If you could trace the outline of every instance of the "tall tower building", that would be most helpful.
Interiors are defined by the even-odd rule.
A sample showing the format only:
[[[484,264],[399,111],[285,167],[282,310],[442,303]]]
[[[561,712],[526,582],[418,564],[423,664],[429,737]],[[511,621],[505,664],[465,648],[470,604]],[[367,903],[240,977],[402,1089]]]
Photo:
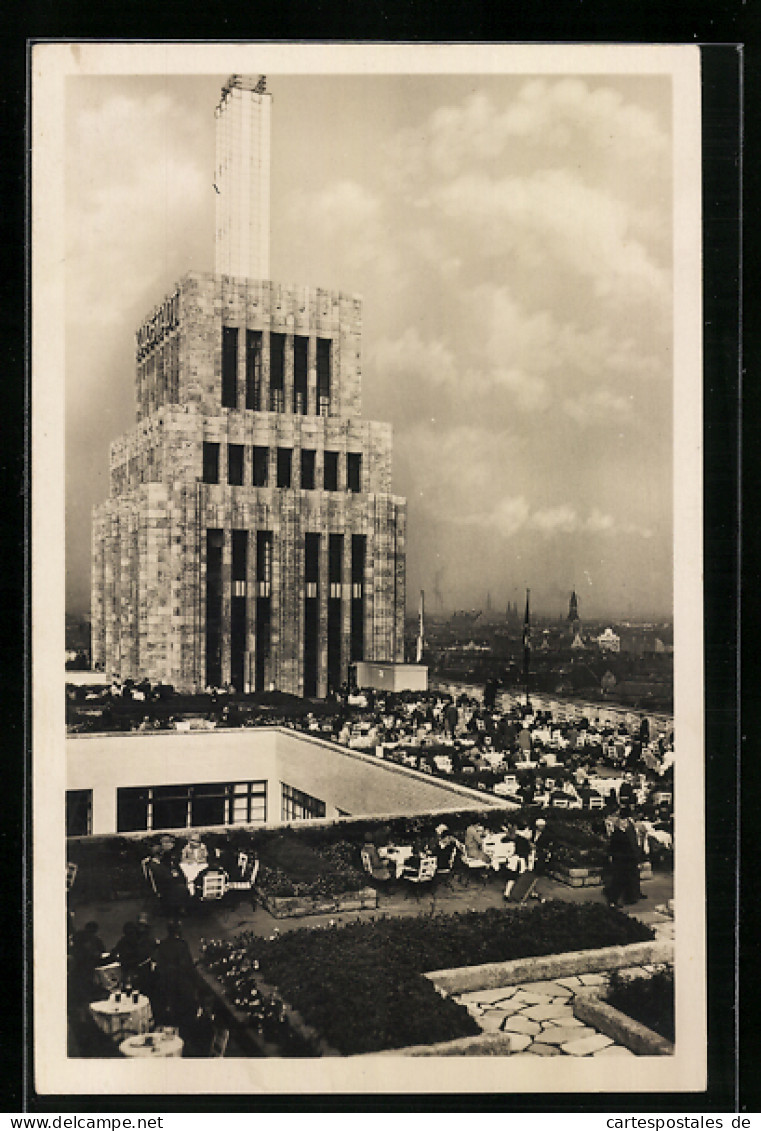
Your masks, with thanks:
[[[269,277],[270,201],[270,125],[272,96],[266,90],[266,78],[232,75],[224,87],[216,110],[215,217],[215,274],[263,279]]]
[[[316,288],[284,286],[267,280],[269,212],[269,97],[262,78],[231,77],[217,109],[217,217],[215,274],[189,272],[145,319],[136,336],[137,425],[111,445],[109,498],[93,511],[92,643],[94,664],[111,677],[160,679],[186,691],[229,683],[241,691],[276,689],[318,697],[345,680],[349,665],[358,660],[403,661],[406,501],[391,494],[391,428],[361,417],[361,302],[358,297]]]

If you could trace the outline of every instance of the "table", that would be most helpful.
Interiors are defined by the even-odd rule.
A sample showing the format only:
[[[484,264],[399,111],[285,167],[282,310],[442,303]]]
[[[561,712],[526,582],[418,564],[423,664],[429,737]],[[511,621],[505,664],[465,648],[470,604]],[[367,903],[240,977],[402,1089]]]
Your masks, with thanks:
[[[129,1058],[148,1057],[181,1057],[185,1042],[173,1031],[158,1030],[152,1033],[128,1037],[120,1043],[119,1050],[122,1055]]]
[[[193,896],[195,889],[195,881],[200,873],[207,870],[209,866],[208,861],[203,863],[195,861],[180,861],[179,867],[185,877],[190,895]]]
[[[126,1032],[144,1033],[149,1030],[153,1020],[150,1002],[147,996],[139,993],[137,1002],[133,1001],[132,995],[122,994],[118,1003],[113,995],[109,999],[92,1002],[88,1008],[96,1024],[104,1033],[113,1036]]]
[[[414,850],[412,845],[400,846],[393,846],[380,847],[377,852],[381,857],[387,859],[393,863],[396,871],[396,879],[400,878],[406,862],[413,854]]]

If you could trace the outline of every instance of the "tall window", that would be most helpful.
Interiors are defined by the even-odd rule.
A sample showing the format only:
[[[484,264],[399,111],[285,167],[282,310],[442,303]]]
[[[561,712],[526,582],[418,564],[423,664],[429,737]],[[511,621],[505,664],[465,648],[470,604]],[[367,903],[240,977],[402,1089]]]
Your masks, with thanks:
[[[237,375],[238,353],[238,327],[226,327],[222,328],[222,407],[237,408]]]
[[[348,452],[347,455],[347,487],[350,492],[357,493],[361,491],[361,474],[362,458],[361,453]]]
[[[293,409],[294,413],[307,415],[308,410],[308,386],[307,382],[308,368],[308,341],[306,337],[295,335],[294,340],[294,392]]]
[[[302,490],[313,490],[315,486],[315,461],[316,453],[314,450],[302,449],[301,453],[300,476],[300,485]]]
[[[330,491],[338,491],[338,468],[339,452],[331,451],[326,450],[324,453],[324,489]]]
[[[284,379],[285,357],[285,335],[280,333],[270,333],[270,411],[280,412],[284,411]]]
[[[292,449],[284,448],[277,448],[277,487],[289,488],[291,484]]]
[[[317,391],[319,416],[329,416],[331,395],[331,349],[332,343],[330,339],[318,338],[316,359],[317,365]]]
[[[244,482],[244,446],[237,444],[228,444],[228,485],[242,486]]]
[[[246,408],[258,411],[261,407],[262,338],[262,332],[246,329]]]
[[[222,614],[223,596],[222,565],[224,541],[224,530],[211,528],[206,530],[206,684],[210,686],[219,686],[222,681]]]
[[[92,790],[86,789],[66,790],[66,836],[81,836],[90,835],[92,831]]]
[[[268,474],[269,452],[268,447],[253,446],[253,477],[252,482],[254,487],[266,487],[268,484]]]
[[[350,658],[351,662],[364,660],[364,579],[366,548],[366,536],[361,534],[353,534],[351,545],[351,580],[352,586],[350,630]]]
[[[269,597],[271,593],[272,571],[272,531],[257,531],[257,542],[256,575],[258,591],[258,595],[262,597]]]
[[[230,631],[231,683],[238,692],[246,691],[247,609],[246,579],[248,552],[248,530],[232,530],[232,550],[231,573],[232,588],[230,612]]]
[[[219,483],[219,443],[209,442],[203,441],[203,458],[202,477],[204,483],[215,484]]]
[[[344,543],[343,534],[330,532],[328,544],[328,579],[329,585],[327,615],[327,674],[329,691],[338,689],[341,682],[341,668],[343,627],[342,622],[342,600],[343,552]]]
[[[324,818],[326,814],[326,803],[284,783],[282,783],[282,810],[281,817],[283,821],[320,818]]]

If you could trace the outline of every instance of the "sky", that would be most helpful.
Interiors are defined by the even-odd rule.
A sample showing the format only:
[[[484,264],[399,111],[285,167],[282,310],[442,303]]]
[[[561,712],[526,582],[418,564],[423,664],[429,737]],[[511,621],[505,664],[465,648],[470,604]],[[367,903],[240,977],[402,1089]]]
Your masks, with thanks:
[[[672,163],[671,78],[661,75],[386,75],[299,76],[269,75],[272,107],[271,276],[280,282],[331,287],[363,297],[363,416],[392,422],[394,433],[393,491],[408,498],[407,606],[415,608],[421,587],[431,612],[522,604],[529,586],[536,613],[563,614],[575,588],[582,619],[669,617],[672,609],[672,320]],[[108,494],[108,444],[134,424],[134,334],[143,319],[186,271],[214,269],[214,109],[226,74],[182,77],[70,77],[66,79],[66,515],[67,611],[89,612],[91,509]]]

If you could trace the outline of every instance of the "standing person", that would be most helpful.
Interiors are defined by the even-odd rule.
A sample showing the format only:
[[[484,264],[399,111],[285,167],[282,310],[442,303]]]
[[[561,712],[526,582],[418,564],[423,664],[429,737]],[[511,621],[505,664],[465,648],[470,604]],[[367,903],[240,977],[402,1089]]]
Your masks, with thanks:
[[[121,968],[122,987],[134,987],[136,984],[138,961],[137,928],[135,921],[128,921],[124,923],[121,936],[112,950],[110,957],[112,961],[118,961]]]
[[[636,833],[628,818],[619,815],[613,818],[613,827],[610,835],[608,848],[609,866],[609,874],[605,892],[606,898],[611,906],[619,907],[626,903],[631,903],[643,897],[639,888],[639,856],[636,839]]]
[[[104,944],[98,932],[99,928],[97,922],[88,920],[83,929],[75,931],[72,938],[71,961],[72,991],[79,1003],[85,1004],[93,999],[99,988],[95,985],[95,969],[102,964],[105,952]]]
[[[151,999],[154,995],[154,962],[159,943],[151,928],[148,916],[144,911],[138,915],[136,922],[136,957],[137,961],[136,970],[136,988]]]
[[[154,1007],[158,1023],[176,1025],[180,1030],[180,1036],[192,1025],[197,1013],[197,991],[195,965],[188,944],[182,936],[179,922],[173,921],[167,925],[167,936],[158,944],[155,963],[155,995]]]

